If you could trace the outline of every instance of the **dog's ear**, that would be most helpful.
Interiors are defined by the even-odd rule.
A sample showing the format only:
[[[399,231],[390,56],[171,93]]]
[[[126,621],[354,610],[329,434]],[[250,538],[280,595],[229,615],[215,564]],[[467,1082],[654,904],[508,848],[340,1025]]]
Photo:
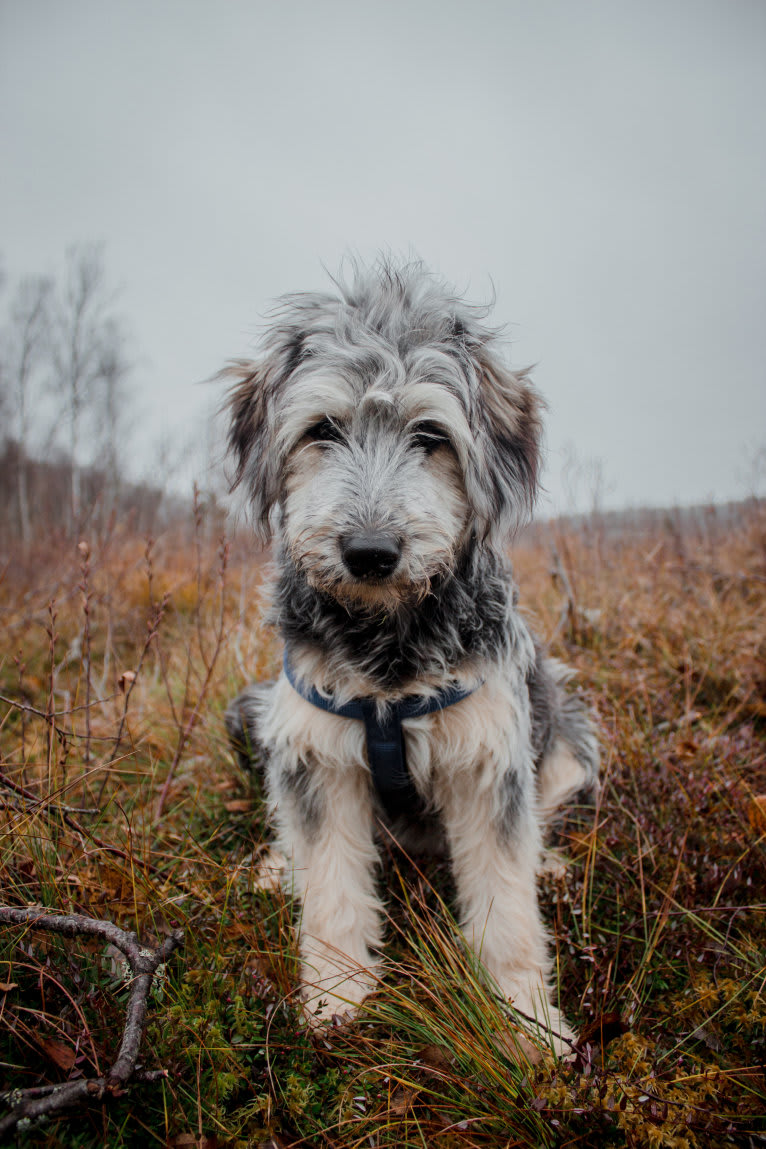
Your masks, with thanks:
[[[268,378],[268,368],[251,361],[240,360],[232,363],[221,372],[219,378],[234,382],[227,404],[230,415],[228,447],[237,464],[232,484],[232,489],[245,482],[252,510],[255,529],[262,541],[267,543],[271,536],[270,517],[279,495],[279,468],[274,449]]]
[[[228,439],[229,451],[237,463],[232,489],[243,483],[251,505],[255,530],[264,543],[270,540],[272,532],[272,514],[279,502],[283,487],[283,471],[287,453],[284,436],[280,434],[285,397],[292,377],[309,356],[306,346],[305,318],[312,312],[310,303],[285,297],[282,303],[280,319],[272,325],[261,345],[261,358],[256,362],[247,360],[233,361],[220,373],[219,379],[233,383],[227,402],[230,419]],[[299,311],[298,321],[292,321],[290,309]]]
[[[499,542],[506,541],[530,515],[536,499],[542,446],[542,421],[543,401],[523,370],[514,372],[495,359],[484,348],[479,356],[480,375],[479,394],[480,417],[483,426],[487,472],[484,478],[489,513],[484,533]]]

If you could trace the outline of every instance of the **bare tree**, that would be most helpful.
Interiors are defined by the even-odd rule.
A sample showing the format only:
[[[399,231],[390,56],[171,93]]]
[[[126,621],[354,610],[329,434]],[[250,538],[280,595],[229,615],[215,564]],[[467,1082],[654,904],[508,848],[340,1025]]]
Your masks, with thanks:
[[[10,311],[10,318],[5,335],[4,374],[6,401],[11,408],[16,448],[16,487],[20,535],[24,544],[28,544],[31,536],[28,483],[28,466],[34,392],[44,368],[49,347],[49,324],[53,284],[46,277],[33,277],[22,280],[17,289]]]
[[[3,329],[0,333],[0,414],[1,416],[7,406],[8,400],[7,392],[8,384],[7,366],[5,362],[6,350],[5,344],[6,340],[6,333]],[[3,291],[5,284],[5,273],[1,262],[0,264],[0,292]]]
[[[111,300],[106,290],[102,245],[85,245],[71,248],[68,252],[65,284],[56,304],[52,348],[56,387],[60,391],[69,428],[69,451],[71,458],[71,483],[69,517],[71,529],[75,529],[82,512],[81,446],[84,418],[92,388],[101,371],[104,357],[104,338],[105,312]]]
[[[103,474],[103,517],[106,522],[119,500],[123,479],[125,447],[129,426],[130,398],[126,386],[126,380],[133,366],[126,349],[127,343],[122,324],[114,318],[105,319],[101,332],[97,371],[92,397],[94,417],[98,423],[100,450],[99,467]]]
[[[35,519],[77,531],[88,521],[108,521],[123,497],[125,448],[133,404],[125,381],[133,367],[122,319],[114,312],[114,295],[107,284],[102,245],[80,245],[67,251],[65,273],[61,278],[31,277],[20,282],[5,310],[5,321],[0,329],[0,525],[27,544],[36,528]]]

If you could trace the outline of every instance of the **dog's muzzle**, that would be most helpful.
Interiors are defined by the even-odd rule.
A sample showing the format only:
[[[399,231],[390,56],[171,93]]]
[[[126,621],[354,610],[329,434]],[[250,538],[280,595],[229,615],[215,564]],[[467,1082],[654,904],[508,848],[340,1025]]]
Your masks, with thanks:
[[[346,567],[355,578],[381,580],[391,576],[398,565],[401,554],[401,544],[394,536],[381,532],[370,532],[347,536],[341,540],[340,548],[343,561]]]

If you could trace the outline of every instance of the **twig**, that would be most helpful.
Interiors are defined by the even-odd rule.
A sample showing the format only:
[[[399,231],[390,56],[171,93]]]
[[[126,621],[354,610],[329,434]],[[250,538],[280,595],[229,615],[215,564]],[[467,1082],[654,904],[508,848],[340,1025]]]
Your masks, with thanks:
[[[48,606],[49,621],[46,629],[49,640],[49,685],[46,720],[48,724],[47,747],[47,776],[48,790],[52,788],[54,733],[59,734],[66,746],[66,734],[58,731],[54,723],[55,710],[54,699],[55,677],[55,646],[56,638],[55,623],[57,615],[55,608],[55,600],[51,599]]]
[[[204,517],[203,509],[200,498],[200,492],[196,480],[193,485],[193,505],[196,558],[196,584],[197,596],[196,625],[199,648],[204,665],[208,667],[208,661],[205,656],[202,622],[201,604],[202,600],[202,529]]]
[[[67,825],[76,832],[92,842],[99,848],[122,859],[132,866],[134,862],[134,858],[121,848],[106,842],[97,836],[72,817],[62,807],[52,804],[50,799],[39,799],[37,795],[10,779],[0,770],[0,785],[4,786],[37,805],[47,814],[49,809],[58,814]],[[159,874],[161,869],[145,859],[141,864],[144,868],[152,873]]]
[[[220,612],[214,647],[210,660],[206,665],[206,674],[199,692],[195,706],[185,726],[181,729],[175,753],[158,800],[155,818],[158,823],[162,816],[169,789],[188,740],[195,726],[205,699],[222,646],[225,626],[225,603],[226,573],[228,561],[229,544],[222,538],[220,553],[221,557],[220,570]]]
[[[727,585],[736,584],[746,586],[751,583],[766,584],[766,577],[753,572],[725,572],[714,566],[688,561],[684,564],[670,564],[668,570],[684,575],[689,571],[709,576],[717,585],[717,589],[721,589]]]
[[[87,707],[83,705],[72,707],[62,710],[42,711],[28,704],[22,703],[7,696],[0,694],[0,701],[16,709],[22,713],[29,713],[44,719],[49,728],[49,741],[51,731],[56,734],[65,747],[68,740],[76,738],[85,738],[92,742],[112,742],[112,737],[92,735],[88,732],[82,733],[73,729],[66,730],[56,724],[55,719],[82,710],[88,710],[91,706],[108,702],[115,698],[117,694],[101,699],[92,700]]]
[[[24,674],[26,667],[22,659],[22,652],[20,649],[14,659],[17,669],[19,690],[23,692],[23,686]],[[25,714],[22,710],[21,717],[21,759],[22,763],[26,763],[26,719]],[[22,782],[25,782],[25,769],[22,765]]]
[[[42,807],[47,806],[57,813],[79,814],[91,816],[95,816],[101,812],[95,808],[79,807],[51,803],[47,798],[41,798],[32,803],[32,805]],[[10,799],[0,807],[21,814],[29,814],[29,803],[25,801],[24,805]],[[4,781],[0,776],[0,785]]]
[[[83,755],[86,769],[90,761],[91,737],[91,656],[90,611],[92,593],[90,586],[90,548],[87,541],[83,540],[78,544],[78,551],[81,557],[81,565],[82,579],[79,586],[83,599],[83,658],[86,675],[86,691],[85,712],[86,734]]]
[[[93,706],[107,703],[117,698],[120,692],[116,692],[104,698],[93,699],[90,703],[71,707],[61,710],[56,710],[53,714],[54,718],[70,715],[77,712],[86,710]],[[49,721],[51,717],[48,711],[42,711],[30,705],[4,695],[0,693],[0,701],[9,705],[20,711],[33,714]],[[56,729],[60,735],[68,737],[72,736],[72,732]]]
[[[70,937],[95,936],[114,945],[125,955],[133,976],[122,1038],[116,1060],[106,1075],[95,1078],[80,1079],[53,1086],[44,1086],[3,1092],[0,1096],[9,1106],[9,1110],[0,1120],[0,1135],[7,1134],[21,1124],[23,1129],[43,1117],[51,1117],[90,1101],[97,1101],[121,1095],[134,1073],[145,1023],[148,995],[157,970],[183,941],[183,931],[174,931],[157,950],[152,950],[141,946],[135,933],[124,931],[110,922],[75,914],[64,916],[47,914],[40,910],[0,907],[0,923],[11,925],[25,925]]]
[[[108,768],[116,759],[124,732],[131,695],[142,669],[145,658],[152,643],[157,636],[160,624],[169,600],[167,592],[155,607],[152,618],[147,622],[147,632],[144,644],[135,671],[126,688],[124,704],[112,753],[104,774],[96,801],[97,807],[101,807],[105,788],[108,778]]]

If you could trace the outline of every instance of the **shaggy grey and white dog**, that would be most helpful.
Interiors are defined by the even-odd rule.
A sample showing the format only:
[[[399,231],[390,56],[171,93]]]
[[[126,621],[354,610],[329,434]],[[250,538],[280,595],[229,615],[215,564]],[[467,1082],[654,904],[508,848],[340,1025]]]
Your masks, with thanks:
[[[562,804],[597,786],[599,748],[584,704],[564,691],[568,670],[544,656],[520,615],[505,546],[535,500],[541,435],[541,401],[525,373],[504,366],[483,312],[462,301],[419,263],[397,266],[383,260],[370,270],[357,265],[335,294],[297,294],[282,299],[257,361],[231,365],[230,442],[262,539],[278,536],[277,571],[271,590],[271,616],[286,643],[285,670],[274,683],[249,687],[229,708],[226,722],[235,745],[260,747],[279,848],[302,906],[300,929],[305,1010],[313,1021],[351,1013],[375,985],[384,914],[376,888],[379,827],[384,826],[406,849],[441,848],[451,857],[463,931],[506,998],[545,1029],[555,1050],[567,1052],[570,1029],[551,1000],[549,948],[537,901],[536,882],[544,824]],[[392,747],[400,774],[370,769]],[[367,721],[345,715],[362,699]]]

